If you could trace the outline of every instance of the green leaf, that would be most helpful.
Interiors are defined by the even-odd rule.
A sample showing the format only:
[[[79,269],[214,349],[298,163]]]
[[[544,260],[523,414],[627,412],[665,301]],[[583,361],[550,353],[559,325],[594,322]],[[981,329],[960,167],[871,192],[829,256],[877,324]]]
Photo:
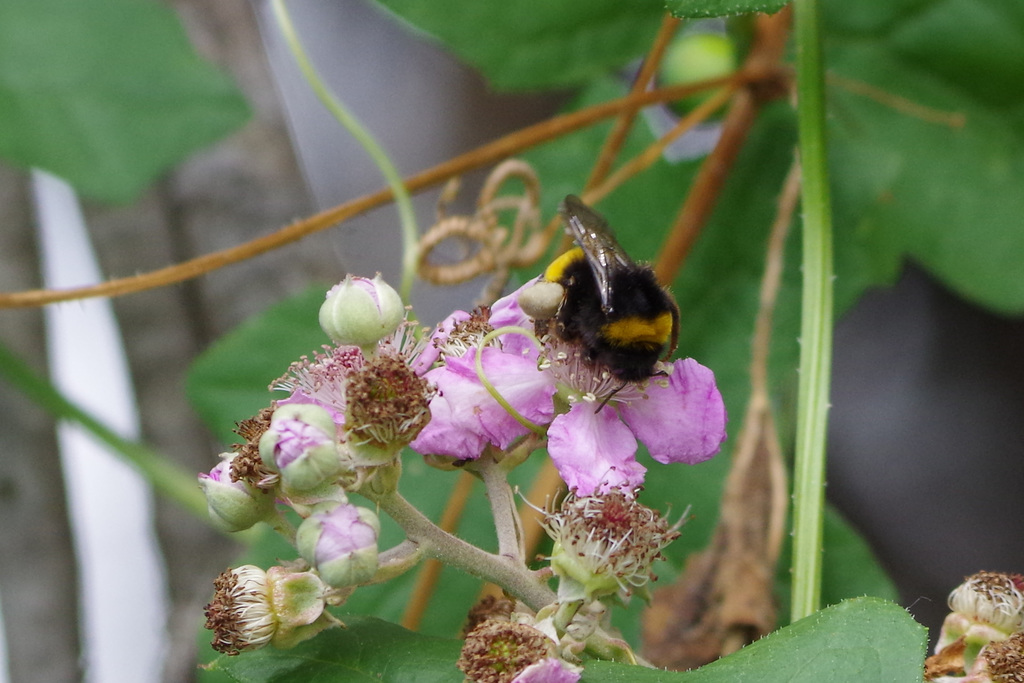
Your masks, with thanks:
[[[345,619],[348,628],[328,630],[290,650],[267,648],[235,657],[221,657],[212,664],[212,670],[226,673],[230,680],[248,683],[308,683],[312,681],[336,681],[378,683],[460,683],[464,676],[455,666],[461,647],[461,641],[440,639],[419,635],[392,624],[372,618]]]
[[[515,2],[481,2],[477,0],[452,0],[442,3],[423,2],[419,0],[376,0],[382,5],[412,25],[434,37],[468,63],[479,69],[493,87],[501,89],[527,89],[560,87],[579,84],[643,56],[656,33],[665,9],[662,0],[519,0]]]
[[[666,5],[669,10],[676,17],[693,19],[733,15],[756,12],[775,13],[787,4],[788,0],[667,0]]]
[[[587,661],[582,680],[586,683],[609,683],[615,681],[678,681],[686,683],[740,683],[747,681],[790,683],[809,682],[920,681],[925,647],[925,631],[900,607],[878,599],[860,598],[831,607],[770,635],[728,657],[694,671],[677,673],[603,662]],[[377,681],[400,683],[462,681],[462,674],[454,666],[461,647],[460,641],[421,636],[373,618],[348,619],[348,628],[328,631],[290,650],[265,649],[232,658],[220,657],[211,665],[212,671],[226,673],[229,680],[247,683],[295,683],[311,681]]]
[[[1019,3],[994,0],[865,0],[857,3],[831,2],[826,16],[828,60],[834,78],[830,91],[833,114],[830,119],[837,227],[861,244],[862,269],[855,276],[891,281],[904,254],[917,261],[961,295],[1004,314],[1024,312],[1024,280],[1017,275],[1024,256],[1024,231],[1020,230],[1020,216],[1024,214],[1024,194],[1019,191],[1024,172],[1024,72],[1017,67],[1024,59],[1024,11]]]
[[[21,167],[40,167],[68,180],[77,190],[95,199],[127,202],[166,168],[239,126],[247,116],[247,105],[229,80],[194,53],[175,14],[165,6],[150,0],[32,0],[0,0],[0,156]]]
[[[925,629],[917,623],[898,605],[873,598],[858,598],[823,610],[769,635],[729,656],[696,670],[678,674],[600,662],[587,663],[582,683],[678,681],[682,683],[822,683],[862,683],[866,681],[896,681],[908,683],[922,679],[925,650]]]
[[[251,318],[205,351],[193,364],[186,379],[186,395],[195,410],[226,445],[238,440],[231,430],[237,422],[252,416],[273,399],[286,397],[279,391],[275,397],[268,389],[268,385],[287,371],[290,364],[302,356],[314,353],[330,341],[319,327],[318,312],[327,290],[326,286],[315,286],[302,293],[275,305],[262,314]]]

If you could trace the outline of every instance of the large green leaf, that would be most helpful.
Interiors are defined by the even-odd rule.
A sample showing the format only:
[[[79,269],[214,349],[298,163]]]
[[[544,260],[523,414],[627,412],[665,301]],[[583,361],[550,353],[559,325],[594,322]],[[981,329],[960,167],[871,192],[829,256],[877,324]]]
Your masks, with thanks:
[[[479,69],[494,87],[504,89],[526,89],[562,87],[581,83],[644,55],[666,10],[662,0],[519,0],[515,2],[482,2],[478,0],[451,0],[441,3],[416,0],[376,0],[381,4],[417,28],[433,36],[471,65]]]
[[[230,81],[192,51],[177,17],[166,7],[150,0],[0,0],[0,157],[22,167],[40,167],[64,178],[83,194],[103,200],[124,201],[131,198],[169,166],[241,124],[247,115],[247,106]]]
[[[221,657],[213,663],[212,670],[225,672],[230,680],[249,683],[308,683],[312,681],[325,681],[379,683],[459,683],[464,677],[455,665],[462,642],[418,635],[389,623],[371,618],[346,619],[349,628],[329,630],[290,650],[265,649],[235,657]]]
[[[252,416],[274,398],[283,398],[285,394],[271,395],[267,386],[286,372],[290,364],[302,356],[314,353],[330,341],[320,328],[317,315],[327,290],[325,286],[311,288],[302,293],[275,305],[260,315],[254,316],[206,350],[193,364],[186,379],[186,394],[189,401],[209,427],[228,445],[239,438],[231,433],[235,423]]]
[[[1011,0],[863,0],[857,3],[831,2],[827,16],[829,69],[846,80],[836,80],[830,88],[833,180],[836,191],[837,229],[854,234],[876,258],[872,261],[883,279],[890,279],[902,254],[911,256],[961,295],[1005,314],[1024,312],[1024,232],[1021,228],[1024,194],[1020,189],[1024,173],[1024,69],[1024,8]],[[935,117],[937,111],[954,117]]]
[[[588,664],[582,682],[589,683],[678,681],[684,683],[859,683],[867,681],[911,683],[922,679],[925,650],[925,629],[914,621],[902,607],[874,598],[861,598],[848,601],[821,611],[767,636],[730,656],[693,671],[678,674],[600,662]]]

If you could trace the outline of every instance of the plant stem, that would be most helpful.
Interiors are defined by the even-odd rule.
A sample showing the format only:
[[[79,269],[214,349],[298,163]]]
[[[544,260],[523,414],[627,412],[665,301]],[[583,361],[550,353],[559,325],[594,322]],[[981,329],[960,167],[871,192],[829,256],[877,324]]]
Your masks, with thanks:
[[[0,293],[0,309],[35,307],[57,302],[100,296],[114,297],[178,283],[257,256],[330,228],[392,200],[395,194],[389,187],[348,201],[286,226],[270,234],[261,236],[240,244],[151,271],[79,287],[52,290],[42,289]],[[555,117],[503,136],[407,178],[404,186],[415,193],[450,178],[494,163],[530,148],[613,116],[630,107],[672,100],[733,82],[756,83],[775,76],[759,69],[699,83],[673,86],[628,96]]]
[[[63,419],[77,424],[138,470],[155,491],[171,500],[204,521],[209,522],[205,497],[198,487],[196,477],[180,468],[151,448],[120,436],[113,430],[66,398],[51,384],[36,374],[31,368],[4,345],[0,343],[0,375],[56,419]]]
[[[425,556],[436,558],[475,577],[497,584],[534,610],[538,610],[556,600],[556,594],[524,566],[510,561],[506,558],[494,555],[443,531],[400,495],[396,491],[372,497],[374,501],[403,528],[410,540],[420,544]]]
[[[513,492],[508,482],[505,471],[495,460],[490,451],[486,453],[474,463],[476,469],[484,483],[495,524],[499,555],[520,563],[525,562],[522,527],[515,504]]]
[[[833,273],[830,198],[827,169],[823,63],[820,29],[820,8],[817,0],[794,0],[794,11],[797,60],[798,128],[803,183],[802,194],[803,219],[803,285],[800,365],[794,485],[794,526],[793,579],[791,616],[794,621],[815,612],[820,606],[824,501],[825,449],[831,366],[833,305],[832,286]]]
[[[408,304],[418,260],[418,231],[414,212],[408,190],[385,152],[372,135],[346,107],[333,95],[319,76],[304,50],[283,0],[272,0],[272,8],[283,35],[304,76],[316,95],[328,110],[365,150],[382,174],[390,189],[398,208],[401,225],[403,257],[402,262],[402,279],[400,291],[403,300]]]

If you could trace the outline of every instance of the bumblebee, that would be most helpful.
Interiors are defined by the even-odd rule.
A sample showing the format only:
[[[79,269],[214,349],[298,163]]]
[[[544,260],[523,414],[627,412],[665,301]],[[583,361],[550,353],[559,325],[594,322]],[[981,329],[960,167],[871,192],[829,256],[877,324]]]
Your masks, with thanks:
[[[679,328],[679,310],[671,295],[657,281],[651,268],[632,261],[616,241],[603,217],[573,195],[568,195],[558,209],[577,246],[554,260],[543,273],[543,280],[561,286],[561,299],[546,315],[534,316],[539,329],[544,328],[568,343],[580,345],[588,361],[606,366],[614,376],[625,382],[638,381],[653,376],[656,362],[670,357],[676,347]]]

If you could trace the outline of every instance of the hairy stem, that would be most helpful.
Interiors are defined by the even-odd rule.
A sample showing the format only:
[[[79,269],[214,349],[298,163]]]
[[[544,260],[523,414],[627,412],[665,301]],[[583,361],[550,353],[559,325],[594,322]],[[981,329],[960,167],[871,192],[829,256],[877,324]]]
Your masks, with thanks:
[[[513,562],[506,558],[489,553],[442,530],[395,491],[374,498],[375,502],[403,528],[409,540],[420,544],[425,556],[436,558],[475,577],[497,584],[531,608],[537,610],[555,601],[556,595],[521,563]]]
[[[798,121],[802,179],[803,239],[803,282],[800,368],[794,482],[794,537],[792,603],[791,617],[794,621],[815,612],[820,606],[824,501],[825,450],[832,350],[833,280],[830,194],[828,185],[823,64],[820,29],[820,8],[817,0],[794,0],[797,59]]]

